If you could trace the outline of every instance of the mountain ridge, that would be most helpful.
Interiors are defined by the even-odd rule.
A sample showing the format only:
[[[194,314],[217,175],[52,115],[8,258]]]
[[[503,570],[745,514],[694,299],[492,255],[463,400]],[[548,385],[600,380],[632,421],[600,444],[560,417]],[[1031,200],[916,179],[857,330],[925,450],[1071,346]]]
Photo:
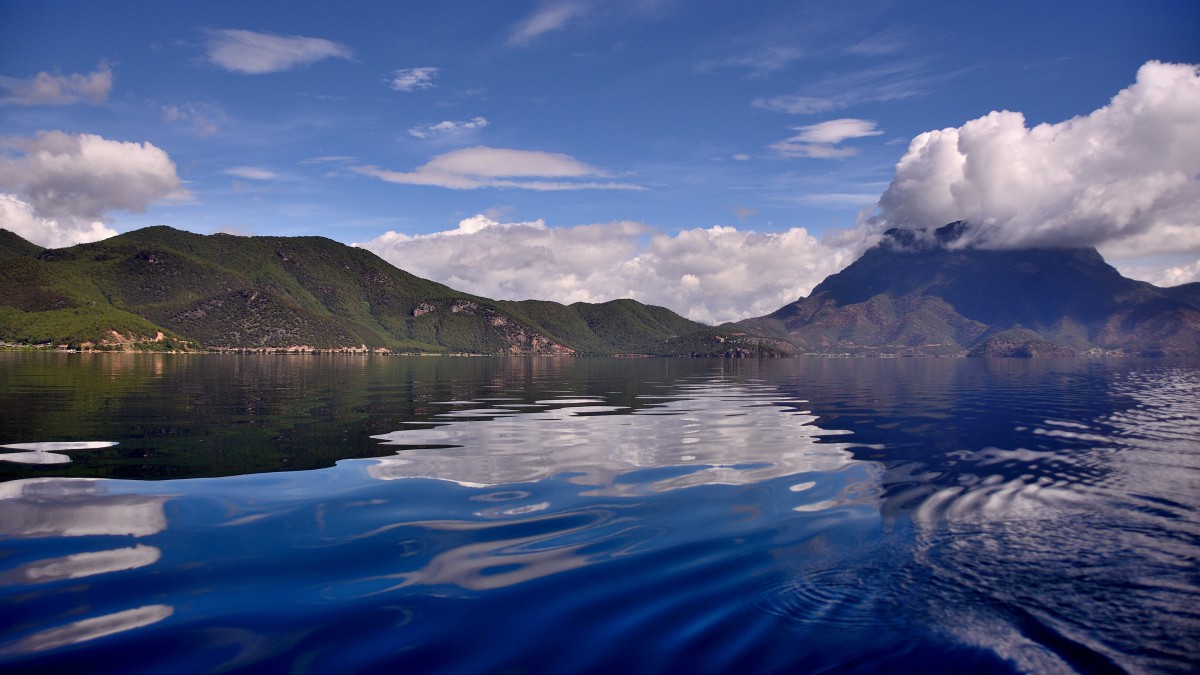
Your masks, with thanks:
[[[748,355],[775,355],[793,350],[787,343],[776,344],[690,321],[665,308],[625,300],[568,306],[542,301],[497,301],[459,291],[401,270],[369,251],[321,237],[243,237],[225,234],[201,235],[157,225],[96,242],[59,249],[43,249],[0,229],[0,340],[18,343],[47,343],[108,348],[127,347],[142,349],[190,348],[312,351],[317,350],[452,353],[609,354],[618,353],[677,354],[684,343],[668,344],[688,335],[697,345],[717,335],[733,341]]]
[[[1200,354],[1200,282],[1165,288],[1124,277],[1093,248],[986,249],[969,243],[970,224],[960,221],[933,230],[895,228],[843,270],[826,278],[808,295],[763,316],[711,328],[664,308],[627,299],[566,305],[545,300],[493,300],[412,275],[370,252],[322,237],[244,237],[225,234],[201,235],[159,225],[68,248],[44,249],[0,228],[0,342],[141,350],[365,351],[422,353],[727,356],[858,355],[877,356],[1061,356],[1085,354]]]

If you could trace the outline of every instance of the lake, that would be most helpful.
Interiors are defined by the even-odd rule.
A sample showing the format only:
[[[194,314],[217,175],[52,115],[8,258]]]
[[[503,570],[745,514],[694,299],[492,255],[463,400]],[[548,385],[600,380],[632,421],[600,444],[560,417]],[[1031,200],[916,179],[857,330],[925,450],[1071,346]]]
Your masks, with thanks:
[[[221,672],[342,673],[1197,672],[1200,654],[1200,362],[1179,360],[790,359],[758,360],[82,354],[15,352],[0,356],[0,672],[216,673]]]

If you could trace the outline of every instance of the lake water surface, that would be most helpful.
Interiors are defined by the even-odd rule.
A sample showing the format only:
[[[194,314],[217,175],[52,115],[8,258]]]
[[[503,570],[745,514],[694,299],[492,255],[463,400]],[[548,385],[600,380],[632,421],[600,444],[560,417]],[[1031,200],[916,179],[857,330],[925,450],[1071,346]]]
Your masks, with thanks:
[[[241,671],[307,673],[1197,672],[1200,657],[1200,362],[1169,360],[745,360],[64,354],[0,352],[0,672],[220,673]]]

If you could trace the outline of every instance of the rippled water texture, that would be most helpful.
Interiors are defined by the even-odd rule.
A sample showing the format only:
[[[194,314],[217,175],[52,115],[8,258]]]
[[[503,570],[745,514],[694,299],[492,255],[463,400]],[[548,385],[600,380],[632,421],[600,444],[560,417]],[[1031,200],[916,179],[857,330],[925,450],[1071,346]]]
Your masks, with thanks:
[[[750,361],[0,354],[0,670],[7,672],[436,672],[465,673],[996,672],[1196,672],[1200,649],[1200,368],[1194,361],[802,360]]]

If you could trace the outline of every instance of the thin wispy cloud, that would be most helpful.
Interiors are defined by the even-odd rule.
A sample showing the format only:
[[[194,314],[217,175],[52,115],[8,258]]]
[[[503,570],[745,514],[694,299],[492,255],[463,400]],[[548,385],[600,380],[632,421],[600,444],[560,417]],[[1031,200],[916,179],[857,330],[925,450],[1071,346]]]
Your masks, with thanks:
[[[728,58],[701,62],[696,68],[698,72],[708,74],[722,68],[743,69],[747,71],[747,77],[751,79],[765,79],[785,69],[804,58],[806,54],[804,50],[797,47],[781,46],[772,46]]]
[[[206,137],[216,134],[219,130],[218,124],[222,123],[227,119],[224,110],[219,106],[206,102],[186,102],[175,104],[163,105],[161,109],[162,119],[167,122],[187,125],[197,136]]]
[[[389,85],[394,91],[407,92],[429,89],[435,86],[434,80],[439,73],[439,69],[435,67],[415,67],[395,70],[389,80]]]
[[[101,62],[93,72],[86,74],[73,74],[65,75],[40,72],[34,76],[26,79],[4,76],[0,76],[0,89],[7,93],[0,97],[0,105],[19,105],[24,106],[47,105],[68,105],[83,101],[94,105],[104,102],[111,91],[113,84],[113,74],[110,66],[105,62]]]
[[[755,98],[750,104],[756,108],[789,114],[806,115],[832,111],[864,103],[896,101],[925,94],[935,84],[958,75],[958,71],[929,74],[927,62],[922,60],[908,60],[827,76],[810,84],[797,93]]]
[[[892,27],[873,34],[853,44],[845,49],[846,53],[859,56],[880,56],[902,52],[908,45],[910,41],[907,29]]]
[[[580,0],[556,0],[549,2],[545,2],[531,15],[512,28],[506,43],[509,47],[522,47],[527,46],[545,34],[563,29],[569,24],[586,15],[591,9],[589,4]]]
[[[230,168],[225,170],[226,174],[245,179],[262,181],[269,180],[276,178],[277,174],[273,171],[261,167],[253,166],[239,166]]]
[[[641,190],[645,188],[634,184],[593,180],[606,177],[606,173],[566,154],[476,146],[439,155],[412,171],[393,171],[374,166],[352,167],[354,172],[398,184],[421,185],[463,190],[483,188],[515,188],[540,191],[578,190],[582,189]]]
[[[770,148],[778,157],[801,157],[826,159],[848,157],[858,154],[857,148],[840,145],[846,140],[882,135],[883,131],[877,128],[875,121],[852,118],[842,118],[805,126],[793,127],[799,133],[787,139],[771,144]]]
[[[326,39],[311,37],[265,33],[236,29],[208,29],[203,32],[208,61],[228,71],[246,74],[264,74],[284,71],[314,63],[329,58],[351,59],[353,54],[349,47]]]

